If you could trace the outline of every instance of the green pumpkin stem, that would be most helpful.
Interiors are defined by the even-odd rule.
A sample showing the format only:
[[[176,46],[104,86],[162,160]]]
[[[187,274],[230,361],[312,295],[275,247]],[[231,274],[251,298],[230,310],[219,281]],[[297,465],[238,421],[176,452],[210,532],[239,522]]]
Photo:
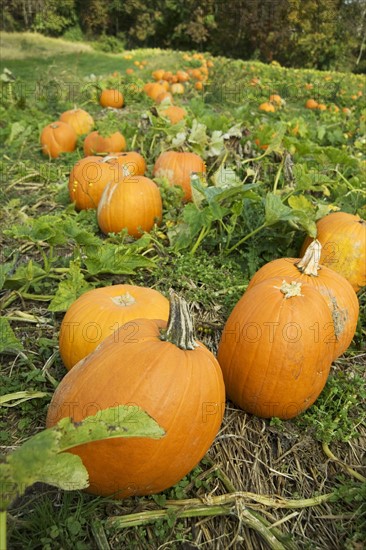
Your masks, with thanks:
[[[167,328],[161,338],[172,343],[182,350],[194,350],[198,345],[195,340],[194,335],[193,322],[188,307],[187,302],[172,291],[170,294],[170,310]]]
[[[321,250],[322,248],[321,244],[316,238],[307,248],[304,255],[302,259],[295,263],[296,267],[303,273],[307,275],[317,276],[320,269],[319,263],[320,263]]]

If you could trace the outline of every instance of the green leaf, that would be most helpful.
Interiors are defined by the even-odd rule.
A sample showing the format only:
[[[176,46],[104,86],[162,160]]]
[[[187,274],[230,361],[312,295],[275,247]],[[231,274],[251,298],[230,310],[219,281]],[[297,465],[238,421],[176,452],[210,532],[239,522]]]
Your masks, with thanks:
[[[0,353],[11,352],[17,352],[22,350],[23,346],[21,342],[17,339],[7,319],[0,317]]]
[[[26,401],[37,398],[42,398],[49,395],[47,392],[34,391],[30,391],[24,390],[26,391],[20,391],[0,396],[0,406],[13,407],[18,405]]]
[[[80,458],[76,455],[65,452],[69,449],[82,444],[109,438],[142,437],[148,437],[159,439],[165,435],[164,430],[145,412],[137,406],[122,405],[103,410],[76,423],[69,418],[65,418],[52,428],[44,430],[32,437],[21,446],[5,457],[5,461],[0,464],[0,511],[4,511],[15,498],[23,494],[25,489],[37,481],[44,482],[66,490],[82,489],[88,486],[88,474]]]
[[[58,288],[54,297],[48,307],[48,311],[66,311],[73,302],[82,294],[88,290],[94,288],[94,286],[86,282],[84,276],[80,270],[80,263],[77,261],[71,261],[67,278],[59,283]]]
[[[280,221],[290,220],[293,215],[292,210],[288,206],[284,205],[279,196],[272,193],[267,193],[265,201],[265,220],[268,225],[272,225]]]
[[[14,263],[15,262],[6,262],[8,263],[0,264],[0,290],[2,289],[6,280],[8,273],[13,269]]]
[[[36,278],[45,276],[46,274],[45,270],[36,262],[29,260],[28,264],[20,266],[12,276],[6,279],[4,286],[10,289],[17,289],[22,287],[25,285],[29,285],[34,286]]]
[[[87,257],[84,261],[87,269],[90,275],[102,274],[102,273],[125,274],[135,274],[136,270],[142,268],[150,269],[155,267],[155,263],[151,260],[145,257],[138,252],[134,252],[130,247],[128,248],[124,245],[114,245],[106,242],[103,247],[89,251]]]

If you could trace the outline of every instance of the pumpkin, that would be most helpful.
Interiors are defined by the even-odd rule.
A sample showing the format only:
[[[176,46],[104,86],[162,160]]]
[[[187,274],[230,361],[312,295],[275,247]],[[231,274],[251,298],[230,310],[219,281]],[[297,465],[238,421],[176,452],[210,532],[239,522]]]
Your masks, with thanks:
[[[143,89],[148,96],[155,101],[156,98],[163,93],[167,92],[166,91],[165,87],[160,84],[156,82],[152,83],[149,83],[145,84]]]
[[[192,198],[192,192],[190,180],[192,172],[206,172],[206,168],[203,160],[197,154],[189,152],[183,152],[167,151],[161,154],[160,154],[156,161],[153,170],[154,177],[166,177],[171,185],[177,185],[183,188],[184,192],[184,200],[189,202]]]
[[[161,115],[168,118],[172,124],[176,124],[177,123],[184,118],[187,114],[186,110],[183,108],[178,106],[174,106],[172,105],[160,111]]]
[[[320,394],[326,382],[332,362],[334,346],[334,334],[332,317],[326,301],[319,292],[308,284],[286,278],[275,277],[262,281],[246,291],[234,308],[225,325],[218,349],[218,360],[222,369],[226,388],[229,398],[237,405],[245,411],[264,418],[277,417],[283,419],[288,419],[296,416],[312,405]]]
[[[326,301],[331,312],[335,331],[334,354],[334,360],[347,349],[351,342],[356,329],[359,311],[359,305],[357,297],[352,287],[344,277],[327,267],[319,265],[322,245],[315,239],[305,251],[303,258],[282,258],[274,260],[266,264],[257,271],[249,282],[248,290],[260,282],[272,277],[291,277],[291,279],[310,284],[322,294]]]
[[[340,274],[347,279],[357,293],[366,283],[366,221],[362,219],[358,216],[343,212],[333,212],[317,221],[317,239],[322,243],[322,251],[320,261],[322,265],[329,267]],[[303,244],[300,254],[302,254],[311,242],[311,238],[307,237]]]
[[[47,427],[53,426],[62,418],[72,416],[74,422],[78,422],[87,416],[112,406],[131,404],[141,406],[165,431],[165,436],[157,440],[149,438],[117,438],[80,445],[69,451],[79,456],[89,473],[90,486],[85,490],[91,493],[120,499],[134,495],[154,494],[173,486],[196,466],[210,447],[221,425],[224,410],[225,392],[221,370],[216,358],[204,345],[194,339],[191,321],[186,303],[172,296],[168,326],[164,320],[139,319],[126,323],[115,333],[104,340],[97,349],[69,371],[57,387],[49,407],[46,423]]]
[[[189,74],[185,71],[181,70],[178,70],[176,74],[177,78],[178,78],[178,82],[183,82],[181,83],[188,81],[190,78]]]
[[[88,156],[78,161],[72,168],[69,178],[68,188],[71,202],[75,202],[75,206],[77,210],[97,208],[100,199],[105,186],[111,181],[118,181],[122,176],[122,170],[115,156],[97,157],[99,156]]]
[[[152,76],[154,79],[154,80],[158,81],[162,80],[164,75],[165,71],[164,69],[159,69],[152,72]]]
[[[102,107],[122,108],[124,104],[124,98],[122,94],[119,90],[113,89],[106,89],[101,92],[99,99],[99,102]]]
[[[132,151],[124,152],[114,153],[109,157],[115,159],[120,166],[124,167],[124,172],[125,174],[127,169],[130,175],[144,175],[146,171],[146,161],[139,152]]]
[[[201,81],[197,81],[194,86],[195,89],[199,91],[203,90],[203,83]]]
[[[140,237],[143,231],[149,232],[153,227],[155,223],[160,223],[162,216],[162,201],[160,191],[156,184],[150,179],[143,176],[134,176],[129,175],[116,182],[110,182],[105,188],[98,205],[97,214],[98,223],[101,230],[106,234],[112,232],[117,233],[126,228],[129,234],[134,237]]]
[[[76,147],[77,135],[74,129],[67,123],[60,121],[56,121],[44,127],[41,133],[40,140],[42,148],[42,153],[52,158],[57,158],[61,153],[74,151]]]
[[[280,95],[276,94],[271,94],[269,98],[269,101],[276,104],[277,106],[281,106],[283,102],[283,101]]]
[[[173,97],[171,93],[167,91],[165,91],[161,93],[156,97],[155,98],[155,102],[159,104],[164,102],[169,104],[173,103]]]
[[[260,111],[269,112],[275,112],[275,108],[273,104],[269,102],[265,102],[259,105],[259,109]]]
[[[169,313],[169,302],[164,296],[154,289],[125,284],[119,284],[91,290],[81,295],[68,309],[62,321],[60,330],[59,341],[60,354],[65,367],[69,370],[82,359],[88,355],[107,337],[112,334],[127,322],[137,318],[160,319],[167,321]]]
[[[173,83],[170,88],[172,94],[184,94],[185,90],[184,86],[182,83],[178,82],[177,83]]]
[[[322,103],[318,103],[317,108],[319,110],[323,111],[327,110],[327,106],[326,105]]]
[[[94,121],[91,115],[87,111],[80,109],[75,108],[64,112],[61,114],[60,119],[62,121],[69,124],[75,131],[77,135],[81,135],[89,133],[92,129],[94,125]]]
[[[103,137],[105,136],[100,135],[98,131],[95,131],[87,135],[84,141],[84,156],[93,155],[97,153],[101,153],[105,154],[124,151],[126,148],[126,141],[123,135],[119,131],[115,132],[109,136]]]
[[[305,104],[305,107],[308,109],[317,109],[318,107],[318,102],[313,99],[308,99]]]

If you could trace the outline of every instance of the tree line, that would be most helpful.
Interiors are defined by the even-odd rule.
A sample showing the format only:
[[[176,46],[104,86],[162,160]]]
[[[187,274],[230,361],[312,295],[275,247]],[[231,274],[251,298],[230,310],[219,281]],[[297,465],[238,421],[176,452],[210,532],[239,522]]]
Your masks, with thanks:
[[[2,0],[2,14],[1,28],[6,31],[36,31],[51,36],[63,36],[70,39],[98,41],[103,49],[117,51],[123,48],[152,47],[204,50],[216,55],[245,59],[258,59],[265,62],[277,61],[284,66],[345,70],[366,72],[366,0],[152,0],[148,2],[141,0],[40,0]]]

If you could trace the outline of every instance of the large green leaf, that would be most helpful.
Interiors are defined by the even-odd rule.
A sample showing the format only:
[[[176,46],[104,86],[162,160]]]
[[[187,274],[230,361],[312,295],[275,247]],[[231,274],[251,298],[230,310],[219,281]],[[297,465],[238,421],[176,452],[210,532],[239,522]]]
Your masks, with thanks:
[[[116,438],[145,437],[158,439],[164,436],[165,432],[147,413],[137,406],[122,405],[99,411],[96,415],[87,417],[82,422],[74,422],[69,418],[65,418],[52,428],[44,430],[32,437],[20,447],[5,457],[5,461],[0,464],[0,511],[4,511],[15,498],[23,494],[25,489],[37,481],[44,482],[63,489],[82,489],[88,486],[88,473],[79,457],[66,451],[76,446],[104,439]]]

